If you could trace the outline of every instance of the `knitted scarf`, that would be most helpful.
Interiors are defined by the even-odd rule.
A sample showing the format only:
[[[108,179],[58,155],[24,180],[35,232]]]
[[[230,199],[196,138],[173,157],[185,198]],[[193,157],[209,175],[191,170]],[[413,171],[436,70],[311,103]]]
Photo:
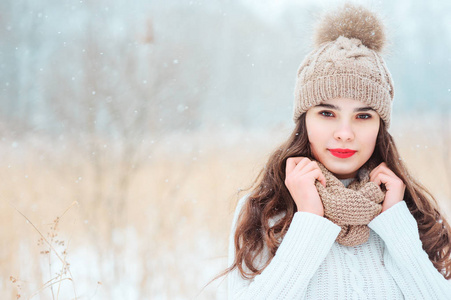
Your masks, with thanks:
[[[375,183],[369,181],[370,175],[370,171],[376,166],[370,162],[359,170],[357,178],[353,181],[347,187],[319,162],[317,162],[326,179],[326,188],[316,180],[316,185],[324,207],[324,216],[328,219],[341,227],[341,230],[336,240],[340,244],[346,246],[355,246],[366,242],[369,238],[370,230],[367,224],[377,216],[381,212],[382,208],[381,202],[384,200],[385,194]]]

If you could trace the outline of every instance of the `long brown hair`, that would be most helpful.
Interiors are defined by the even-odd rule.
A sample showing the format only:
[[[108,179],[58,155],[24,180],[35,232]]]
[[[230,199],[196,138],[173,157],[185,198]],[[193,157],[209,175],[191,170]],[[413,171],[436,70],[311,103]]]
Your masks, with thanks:
[[[295,129],[286,142],[272,153],[266,165],[260,172],[255,180],[247,200],[240,213],[234,237],[235,253],[235,259],[233,263],[222,275],[224,275],[237,268],[243,277],[250,279],[261,273],[269,265],[277,250],[281,240],[287,232],[297,207],[284,183],[286,161],[289,157],[302,156],[313,159],[308,139],[304,113],[297,122]],[[423,247],[436,269],[447,279],[451,279],[451,228],[439,211],[437,202],[428,190],[413,178],[400,158],[392,136],[388,133],[384,122],[381,120],[375,151],[371,157],[379,163],[384,162],[406,185],[404,200],[418,224],[419,234]],[[266,262],[262,265],[257,264],[258,258],[262,254],[265,247],[269,250]],[[270,224],[269,220],[281,214],[284,215],[273,224]]]

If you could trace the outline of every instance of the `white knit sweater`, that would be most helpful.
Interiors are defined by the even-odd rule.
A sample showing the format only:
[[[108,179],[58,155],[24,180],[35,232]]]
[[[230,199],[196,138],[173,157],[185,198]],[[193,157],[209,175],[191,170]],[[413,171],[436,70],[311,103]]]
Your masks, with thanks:
[[[379,215],[367,225],[371,228],[369,240],[365,243],[354,247],[348,247],[338,244],[335,240],[341,228],[327,219],[311,213],[303,212],[295,213],[292,222],[275,255],[271,262],[263,272],[252,280],[243,279],[237,269],[228,274],[228,299],[394,299],[430,299],[451,300],[451,282],[446,280],[432,264],[422,246],[416,221],[408,209],[405,202],[401,201]],[[233,240],[237,219],[246,198],[240,200],[236,210],[229,242],[229,266],[233,263],[235,252]]]

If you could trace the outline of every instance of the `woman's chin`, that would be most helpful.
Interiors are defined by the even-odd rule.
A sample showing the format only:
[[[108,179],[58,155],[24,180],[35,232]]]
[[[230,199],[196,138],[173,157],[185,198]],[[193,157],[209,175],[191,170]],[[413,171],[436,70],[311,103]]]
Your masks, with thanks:
[[[355,178],[360,167],[362,167],[357,164],[351,164],[348,162],[337,163],[331,162],[333,163],[327,163],[327,162],[322,164],[333,174],[338,178],[341,179],[351,178]]]

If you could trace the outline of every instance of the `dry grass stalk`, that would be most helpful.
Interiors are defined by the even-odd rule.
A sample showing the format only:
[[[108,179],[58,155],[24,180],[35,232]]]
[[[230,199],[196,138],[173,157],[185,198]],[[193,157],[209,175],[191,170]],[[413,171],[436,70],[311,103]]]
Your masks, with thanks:
[[[28,224],[30,224],[40,236],[38,240],[38,246],[46,246],[47,248],[39,253],[48,257],[49,274],[52,276],[52,255],[56,256],[61,264],[61,268],[59,272],[49,280],[40,286],[41,287],[27,298],[31,299],[46,289],[50,289],[53,300],[59,299],[61,283],[66,280],[72,283],[74,298],[72,299],[78,299],[72,274],[70,270],[70,265],[67,260],[67,252],[68,246],[60,253],[56,250],[54,246],[65,246],[66,244],[64,240],[57,240],[59,223],[62,217],[74,206],[78,206],[78,202],[74,201],[61,215],[56,217],[54,221],[50,225],[50,231],[48,232],[46,238],[44,235],[30,219],[19,210],[11,203],[10,204],[18,213],[24,217]],[[10,281],[16,285],[17,291],[16,299],[20,299],[22,296],[20,291],[22,286],[25,282],[10,275]],[[53,288],[57,284],[57,291],[55,293]]]

